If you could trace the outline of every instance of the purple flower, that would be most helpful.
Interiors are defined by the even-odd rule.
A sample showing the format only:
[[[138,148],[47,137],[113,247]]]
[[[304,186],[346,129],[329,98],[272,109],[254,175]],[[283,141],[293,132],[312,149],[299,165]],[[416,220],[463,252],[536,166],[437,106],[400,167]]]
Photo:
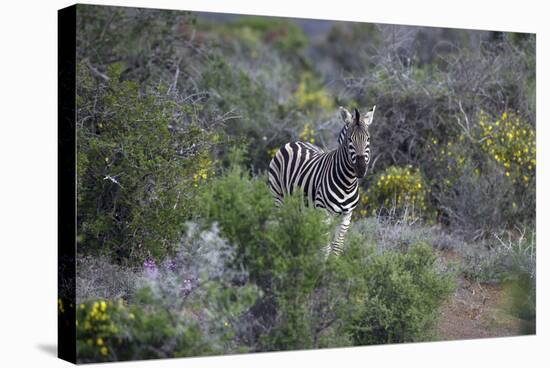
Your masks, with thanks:
[[[158,270],[154,260],[146,260],[143,264],[145,275],[146,273],[146,276],[153,279],[157,277],[158,273]]]
[[[192,290],[193,289],[192,280],[188,279],[184,279],[180,289],[183,294],[185,296],[189,294]]]
[[[177,266],[175,261],[171,260],[167,260],[163,263],[163,267],[168,270],[171,271],[175,271]]]

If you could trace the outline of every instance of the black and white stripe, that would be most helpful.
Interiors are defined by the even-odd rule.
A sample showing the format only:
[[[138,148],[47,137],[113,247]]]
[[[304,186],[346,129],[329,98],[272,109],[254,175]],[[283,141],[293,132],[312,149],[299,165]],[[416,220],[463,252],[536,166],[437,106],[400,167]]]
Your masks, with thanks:
[[[279,150],[271,161],[269,167],[269,186],[277,204],[280,204],[285,196],[298,189],[304,193],[308,203],[314,207],[326,209],[330,214],[341,216],[342,220],[332,242],[327,247],[327,253],[341,253],[345,234],[349,228],[352,212],[359,202],[358,179],[365,175],[367,166],[370,160],[370,138],[367,127],[372,122],[375,106],[362,118],[356,108],[354,118],[345,108],[340,108],[344,125],[339,135],[338,142],[338,148],[328,153],[309,143],[303,142],[294,142],[288,143]]]

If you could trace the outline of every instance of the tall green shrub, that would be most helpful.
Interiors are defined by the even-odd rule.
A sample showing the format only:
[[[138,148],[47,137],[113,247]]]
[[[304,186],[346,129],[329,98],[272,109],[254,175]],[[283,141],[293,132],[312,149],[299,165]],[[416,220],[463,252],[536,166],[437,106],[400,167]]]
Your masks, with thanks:
[[[345,323],[343,329],[349,333],[354,344],[361,345],[404,342],[424,340],[434,320],[437,309],[452,289],[452,283],[449,275],[444,276],[437,272],[434,265],[436,257],[431,247],[425,244],[414,244],[406,253],[392,251],[373,256],[365,263],[362,275],[366,283],[363,295],[358,295],[359,299],[352,307],[346,307]]]
[[[77,183],[79,252],[113,254],[119,259],[141,262],[146,258],[161,258],[170,251],[183,232],[183,223],[190,217],[194,195],[203,181],[207,180],[213,166],[208,151],[214,136],[193,121],[192,107],[177,103],[164,95],[162,86],[155,90],[140,91],[138,84],[121,78],[121,67],[117,63],[109,68],[107,81],[94,78],[86,65],[80,64],[78,70],[77,106],[78,110],[77,135]]]

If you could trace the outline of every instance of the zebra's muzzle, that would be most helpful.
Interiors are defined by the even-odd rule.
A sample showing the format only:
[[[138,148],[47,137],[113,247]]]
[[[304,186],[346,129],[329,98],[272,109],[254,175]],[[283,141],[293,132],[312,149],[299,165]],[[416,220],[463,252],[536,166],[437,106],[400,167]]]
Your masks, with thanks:
[[[365,176],[367,169],[367,165],[366,161],[365,156],[357,156],[356,158],[355,169],[355,173],[357,177],[358,178],[362,178]]]

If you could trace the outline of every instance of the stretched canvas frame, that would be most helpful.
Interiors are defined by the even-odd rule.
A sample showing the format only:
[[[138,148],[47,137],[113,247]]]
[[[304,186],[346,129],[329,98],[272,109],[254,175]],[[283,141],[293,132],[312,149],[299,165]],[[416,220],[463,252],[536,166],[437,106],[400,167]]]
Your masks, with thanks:
[[[79,306],[77,302],[77,273],[76,266],[78,259],[78,214],[77,199],[78,195],[77,188],[77,174],[78,152],[76,135],[77,131],[77,65],[83,60],[77,60],[78,45],[77,40],[77,21],[79,5],[64,9],[59,12],[58,54],[59,64],[59,128],[58,132],[59,152],[58,164],[59,170],[58,175],[59,185],[58,189],[59,199],[59,223],[58,227],[59,239],[58,247],[59,259],[58,278],[59,284],[58,317],[59,357],[72,362],[80,361],[77,355],[77,313]],[[530,260],[527,253],[521,255],[526,257],[528,272],[534,274],[534,264],[534,246],[533,242],[534,232],[530,233],[521,228],[518,234],[510,235],[509,239],[505,238],[506,233],[493,234],[497,242],[502,245],[502,249],[525,250],[526,245],[531,253]],[[483,126],[490,126],[497,131],[498,124],[516,124],[516,119],[525,119],[525,111],[511,111],[507,106],[515,106],[511,96],[510,101],[506,101],[505,107],[499,116],[478,114],[475,115],[479,122],[483,122]],[[304,79],[294,92],[297,94],[302,93],[310,93],[314,96],[302,96],[305,102],[299,107],[303,110],[312,107],[306,102],[312,97],[317,104],[327,103],[327,105],[336,108],[335,104],[326,102],[327,98],[322,90],[311,92],[308,88],[316,88],[307,85],[312,81]],[[508,166],[519,165],[515,152],[508,153],[505,147],[496,147],[491,153],[497,163],[508,164]],[[511,170],[507,170],[507,165],[500,169],[503,180],[511,176],[518,175],[517,180],[527,182],[534,180],[536,162],[531,162],[532,169],[523,172],[521,167],[517,174]],[[102,67],[98,68],[87,59],[89,69],[95,78],[108,80],[111,78]],[[304,125],[302,130],[294,133],[299,139],[304,140],[315,139],[312,126]],[[384,180],[388,181],[388,175],[399,176],[408,174],[406,167],[403,171],[387,171],[386,175],[377,177],[378,182],[372,180],[371,184],[376,184],[384,185]],[[270,37],[278,37],[278,33],[268,34],[261,40],[268,43],[270,47],[293,47],[291,45],[271,43]],[[466,126],[471,123],[468,118],[474,115],[469,111],[462,111],[463,120],[459,121],[459,125]],[[205,182],[210,174],[202,171],[197,171],[198,178],[191,178],[197,181],[197,186],[202,184],[203,174]],[[414,60],[408,60],[406,53],[401,55],[398,49],[396,55],[401,58],[404,66],[415,64]],[[97,345],[98,357],[101,357],[104,345],[103,338],[98,343],[100,336],[91,343]],[[143,263],[143,271],[154,273],[158,271],[148,260]],[[450,156],[457,154],[453,149],[451,140],[449,147],[442,147],[443,155]],[[530,333],[534,333],[533,325],[535,320],[527,320],[528,326],[526,330]],[[117,177],[105,176],[102,180],[110,181],[119,186]],[[205,14],[206,18],[215,19],[225,19],[223,15]],[[424,182],[416,181],[414,172],[410,179],[414,185],[425,186]],[[474,311],[471,319],[475,320],[482,317],[482,311]],[[482,142],[487,142],[489,134],[485,133],[482,127],[481,135]],[[445,224],[455,220],[447,218],[439,218],[440,222]],[[514,208],[521,205],[512,199],[508,203]],[[510,131],[503,131],[504,142],[509,137]],[[372,210],[369,204],[364,203],[363,210],[368,211]],[[528,146],[526,154],[533,153],[535,147]],[[428,137],[437,145],[440,137]],[[270,137],[262,136],[257,142],[268,141]],[[514,286],[509,289],[510,294],[515,293],[518,286]],[[294,348],[291,346],[281,350],[290,350],[304,348],[300,346]],[[389,214],[379,210],[378,216],[389,216]],[[445,247],[444,238],[437,240],[443,243],[435,246]],[[353,100],[344,96],[341,100],[348,102]],[[378,104],[378,114],[384,114],[382,109]],[[457,135],[457,139],[467,139],[467,137]],[[535,221],[534,207],[531,220]],[[415,203],[415,206],[423,206],[425,203]],[[393,260],[389,264],[401,262],[400,260]],[[473,291],[484,292],[484,288],[477,289]],[[386,115],[382,115],[387,120],[392,118]],[[97,301],[100,309],[102,308],[101,301]],[[485,152],[485,148],[481,147],[479,152]],[[474,257],[474,266],[479,266]],[[94,305],[82,304],[87,308]],[[520,35],[517,37],[529,37],[529,35]],[[302,40],[291,40],[295,42],[302,42]],[[462,110],[462,104],[456,105]],[[367,106],[358,106],[364,110]],[[523,242],[518,245],[518,238]],[[524,284],[520,284],[519,289],[523,288]],[[101,361],[114,359],[97,359]],[[531,116],[534,116],[534,111],[531,111]],[[534,298],[534,295],[529,295],[529,298]],[[523,330],[518,329],[518,335]],[[364,216],[370,215],[365,211]],[[528,140],[529,129],[526,134]],[[493,142],[501,138],[494,138]],[[412,144],[411,142],[401,142],[403,143]],[[407,208],[405,216],[409,213]],[[154,10],[142,10],[146,12]],[[528,97],[534,99],[534,95]],[[372,104],[378,102],[372,100]],[[265,147],[271,149],[277,147]],[[531,314],[528,318],[534,318]],[[489,294],[493,291],[488,289]],[[320,134],[319,137],[326,138]],[[444,199],[450,201],[449,197]],[[196,355],[203,355],[201,352]],[[534,133],[534,128],[530,131]],[[470,129],[465,132],[470,133]],[[526,266],[522,262],[521,266]],[[465,338],[470,336],[461,336]],[[239,351],[230,351],[234,353]],[[244,37],[248,37],[245,33]],[[375,129],[376,125],[371,129]]]

